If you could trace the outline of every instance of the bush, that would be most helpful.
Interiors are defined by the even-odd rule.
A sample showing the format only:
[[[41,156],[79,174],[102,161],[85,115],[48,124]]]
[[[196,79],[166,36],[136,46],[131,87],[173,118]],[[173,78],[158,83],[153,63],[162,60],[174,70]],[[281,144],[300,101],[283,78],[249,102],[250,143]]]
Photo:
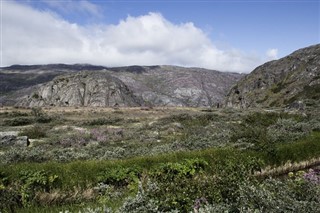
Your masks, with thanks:
[[[25,129],[21,132],[18,134],[21,136],[28,136],[28,138],[33,139],[37,139],[46,137],[46,129],[37,125],[34,126],[30,128]]]
[[[158,211],[159,205],[158,207],[158,202],[150,197],[149,194],[157,190],[157,186],[156,185],[149,182],[148,182],[146,191],[143,189],[141,183],[139,183],[139,189],[137,194],[135,197],[131,197],[127,198],[117,212],[120,213],[124,213],[128,212],[133,213],[138,213],[142,212],[155,213],[160,212]]]
[[[84,122],[84,125],[94,126],[97,125],[114,125],[124,120],[121,118],[97,118],[99,119],[94,119],[90,121]]]
[[[0,188],[0,212],[15,212],[15,209],[21,207],[22,207],[21,198],[18,192],[12,189]]]
[[[38,117],[36,117],[35,121],[39,123],[49,123],[53,120],[52,117],[46,115],[42,115]]]
[[[305,183],[302,184],[293,180],[281,181],[280,180],[268,179],[261,183],[257,182],[245,182],[240,185],[240,195],[236,204],[238,210],[247,209],[254,210],[258,212],[273,212],[277,213],[288,212],[318,212],[320,205],[320,187],[311,184]]]
[[[34,120],[30,118],[21,117],[17,117],[19,118],[9,119],[4,121],[4,124],[8,126],[21,126],[28,125],[34,123]]]
[[[24,162],[38,162],[38,163],[47,161],[50,159],[48,155],[46,155],[46,150],[40,147],[24,148],[26,147],[12,147],[9,149],[1,156],[0,161],[1,163],[6,164]]]
[[[8,114],[10,117],[18,117],[29,116],[29,114],[25,112],[17,111],[13,111]]]
[[[267,131],[267,135],[270,140],[277,143],[291,142],[295,141],[308,135],[311,133],[312,128],[308,123],[300,122],[297,121],[293,119],[278,119],[278,120],[275,124],[268,127]]]
[[[208,164],[205,160],[201,159],[187,159],[180,163],[171,163],[171,162],[158,166],[152,173],[151,171],[151,175],[159,181],[171,181],[178,178],[190,178],[194,176],[197,173],[204,170],[208,165]]]
[[[31,114],[35,117],[35,121],[39,123],[48,123],[52,121],[52,117],[48,116],[42,109],[43,108],[38,107],[34,107],[33,109],[32,107],[32,111]]]
[[[161,125],[162,123],[164,124],[176,122],[184,122],[190,120],[192,120],[193,117],[190,115],[186,113],[183,113],[181,114],[169,116],[161,119],[160,120]]]
[[[276,143],[280,143],[292,141],[296,140],[309,134],[311,130],[311,128],[309,124],[303,122],[303,118],[299,115],[291,115],[284,113],[252,113],[245,117],[240,124],[234,126],[230,140],[234,143],[238,144],[248,144],[249,148],[254,150],[264,152],[273,157],[276,147]]]
[[[70,135],[65,135],[58,139],[57,144],[62,146],[65,147],[78,147],[85,146],[89,143],[91,139],[91,135],[87,133],[83,132],[77,132],[79,133],[68,134]]]
[[[204,189],[212,187],[214,182],[213,182],[212,178],[204,178],[203,173],[204,169],[209,165],[204,159],[190,159],[177,163],[166,163],[160,165],[151,172],[151,181],[157,185],[157,190],[150,191],[148,195],[150,199],[154,200],[158,203],[160,212],[164,211],[168,211],[174,209],[184,212],[188,212],[193,204],[194,200],[204,195]],[[216,194],[212,193],[212,197]]]
[[[98,178],[99,182],[101,182],[105,184],[110,184],[118,187],[122,187],[127,186],[131,184],[137,183],[141,174],[142,170],[141,168],[136,166],[127,167],[123,167],[117,166],[119,167],[112,168],[104,171],[99,174]]]
[[[33,107],[31,110],[32,115],[36,117],[44,116],[45,114],[41,107]]]

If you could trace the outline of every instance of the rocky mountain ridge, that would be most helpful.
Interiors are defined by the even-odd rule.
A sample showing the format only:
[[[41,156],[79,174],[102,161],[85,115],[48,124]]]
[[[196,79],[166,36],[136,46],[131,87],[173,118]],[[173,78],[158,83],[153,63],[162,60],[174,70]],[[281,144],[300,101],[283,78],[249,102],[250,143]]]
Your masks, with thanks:
[[[118,67],[111,68],[99,66],[85,65],[73,65],[55,64],[53,65],[35,65],[27,66],[17,65],[1,69],[0,73],[3,77],[4,83],[1,88],[2,92],[0,99],[0,104],[4,105],[33,106],[105,106],[109,107],[118,106],[186,106],[192,107],[207,106],[216,106],[221,104],[225,96],[233,84],[240,79],[243,75],[235,73],[226,73],[198,68],[188,68],[173,66],[140,66]],[[19,81],[25,82],[19,85]],[[21,76],[26,78],[24,81]]]
[[[320,44],[300,49],[281,59],[268,62],[258,67],[249,74],[245,75],[234,73],[226,73],[198,68],[188,68],[173,66],[142,66],[110,67],[96,66],[84,64],[67,65],[63,64],[37,65],[16,65],[0,69],[1,84],[0,89],[0,105],[15,105],[28,107],[33,106],[105,106],[109,107],[120,106],[175,106],[198,107],[217,107],[223,106],[239,108],[260,107],[280,107],[296,105],[311,106],[320,106]]]
[[[225,101],[226,106],[238,108],[259,107],[280,107],[293,105],[299,103],[303,103],[308,106],[316,105],[320,99],[320,43],[306,48],[300,49],[281,59],[268,62],[258,67],[249,74],[240,80],[229,92]]]

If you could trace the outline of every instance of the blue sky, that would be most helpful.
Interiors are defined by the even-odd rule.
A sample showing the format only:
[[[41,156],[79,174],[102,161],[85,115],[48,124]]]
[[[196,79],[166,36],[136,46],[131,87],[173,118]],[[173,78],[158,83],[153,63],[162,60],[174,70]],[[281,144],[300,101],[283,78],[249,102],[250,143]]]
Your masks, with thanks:
[[[225,71],[249,72],[256,66],[264,62],[290,54],[294,50],[314,44],[320,43],[320,1],[297,0],[275,1],[258,0],[228,1],[179,1],[161,0],[149,1],[108,1],[104,0],[94,1],[74,1],[68,0],[62,1],[44,0],[42,1],[11,1],[2,5],[2,11],[8,11],[8,13],[3,13],[3,31],[6,32],[2,39],[3,43],[13,30],[6,30],[6,22],[12,21],[18,26],[21,21],[10,18],[9,9],[14,10],[18,7],[27,10],[32,16],[39,17],[42,13],[46,18],[50,17],[70,26],[65,28],[51,26],[50,30],[56,31],[57,35],[65,35],[72,40],[73,33],[64,31],[71,26],[77,26],[84,38],[80,43],[83,47],[80,51],[84,51],[85,45],[91,42],[90,38],[102,41],[99,43],[89,44],[90,48],[96,47],[101,48],[103,60],[87,60],[86,54],[98,54],[86,52],[78,60],[75,54],[70,60],[62,61],[66,63],[81,62],[97,63],[109,66],[139,64],[151,65],[158,62],[158,64],[168,63],[185,66],[198,66]],[[47,50],[49,57],[37,60],[30,60],[34,63],[51,63],[58,62],[59,57],[50,56],[59,53],[52,51],[61,48],[61,46],[51,47]],[[122,36],[124,31],[130,40],[131,30],[134,31],[131,36],[136,38],[125,44],[113,45],[117,37],[128,40]],[[5,55],[10,53],[4,51],[3,55],[5,59],[4,65],[15,63],[14,58]],[[153,40],[158,34],[162,34],[163,30],[173,36],[166,36]],[[172,40],[173,43],[168,51],[165,40]],[[37,43],[37,38],[30,32],[29,39],[34,40],[33,44]],[[178,44],[181,40],[186,41],[175,50],[175,39]],[[198,61],[191,55],[193,48],[197,49],[193,52],[199,56]],[[40,52],[45,53],[46,43],[42,43]],[[137,33],[135,29],[145,26],[147,22],[147,29],[143,28]],[[22,46],[29,40],[18,40]],[[142,41],[137,38],[143,37],[148,34],[147,38]],[[28,36],[28,30],[14,30],[24,32]],[[187,50],[184,55],[180,53],[183,48]],[[150,25],[149,20],[159,24],[158,28],[155,23]],[[108,58],[112,51],[114,59]],[[56,44],[63,43],[61,37]],[[17,59],[16,64],[25,62]],[[61,54],[66,54],[66,50],[61,50]],[[204,47],[198,50],[195,45]],[[104,48],[108,48],[108,52],[103,52]],[[8,39],[9,44],[15,40]],[[54,41],[54,38],[48,38],[49,41]],[[30,24],[35,23],[30,18]],[[180,33],[187,35],[179,37]],[[34,29],[42,26],[38,24]],[[18,47],[17,51],[24,51]],[[135,46],[139,51],[133,50]],[[155,29],[153,35],[151,29]],[[139,60],[145,57],[145,61]],[[168,55],[169,59],[163,56]],[[57,33],[61,29],[61,34]]]

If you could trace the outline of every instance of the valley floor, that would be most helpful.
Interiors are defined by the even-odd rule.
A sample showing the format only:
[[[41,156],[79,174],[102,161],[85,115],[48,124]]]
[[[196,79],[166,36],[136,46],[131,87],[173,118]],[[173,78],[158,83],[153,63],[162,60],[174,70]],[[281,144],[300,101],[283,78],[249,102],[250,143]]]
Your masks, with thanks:
[[[320,153],[320,115],[317,110],[297,111],[287,111],[283,109],[255,109],[249,110],[194,108],[83,108],[76,107],[46,108],[9,108],[1,107],[0,112],[0,212],[148,212],[317,212],[320,208],[320,174],[318,169]]]

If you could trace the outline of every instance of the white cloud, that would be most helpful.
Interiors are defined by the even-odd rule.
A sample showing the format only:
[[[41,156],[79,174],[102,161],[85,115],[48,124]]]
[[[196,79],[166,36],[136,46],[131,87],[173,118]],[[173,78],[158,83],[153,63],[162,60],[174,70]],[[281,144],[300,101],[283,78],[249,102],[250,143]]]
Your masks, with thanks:
[[[83,26],[68,22],[52,12],[36,10],[29,6],[7,1],[3,1],[2,21],[3,25],[2,36],[3,54],[1,67],[13,64],[36,64],[59,63],[88,63],[107,66],[142,65],[148,65],[165,64],[187,66],[195,66],[224,71],[248,72],[264,61],[256,55],[250,55],[235,49],[222,50],[216,47],[204,32],[192,23],[173,24],[158,13],[151,13],[137,17],[129,17],[120,21],[117,25]],[[268,56],[276,56],[277,50],[272,50]],[[93,6],[92,12],[96,12]],[[91,10],[89,5],[87,11]]]
[[[279,59],[278,58],[278,49],[268,49],[266,53],[267,58],[271,60]]]

